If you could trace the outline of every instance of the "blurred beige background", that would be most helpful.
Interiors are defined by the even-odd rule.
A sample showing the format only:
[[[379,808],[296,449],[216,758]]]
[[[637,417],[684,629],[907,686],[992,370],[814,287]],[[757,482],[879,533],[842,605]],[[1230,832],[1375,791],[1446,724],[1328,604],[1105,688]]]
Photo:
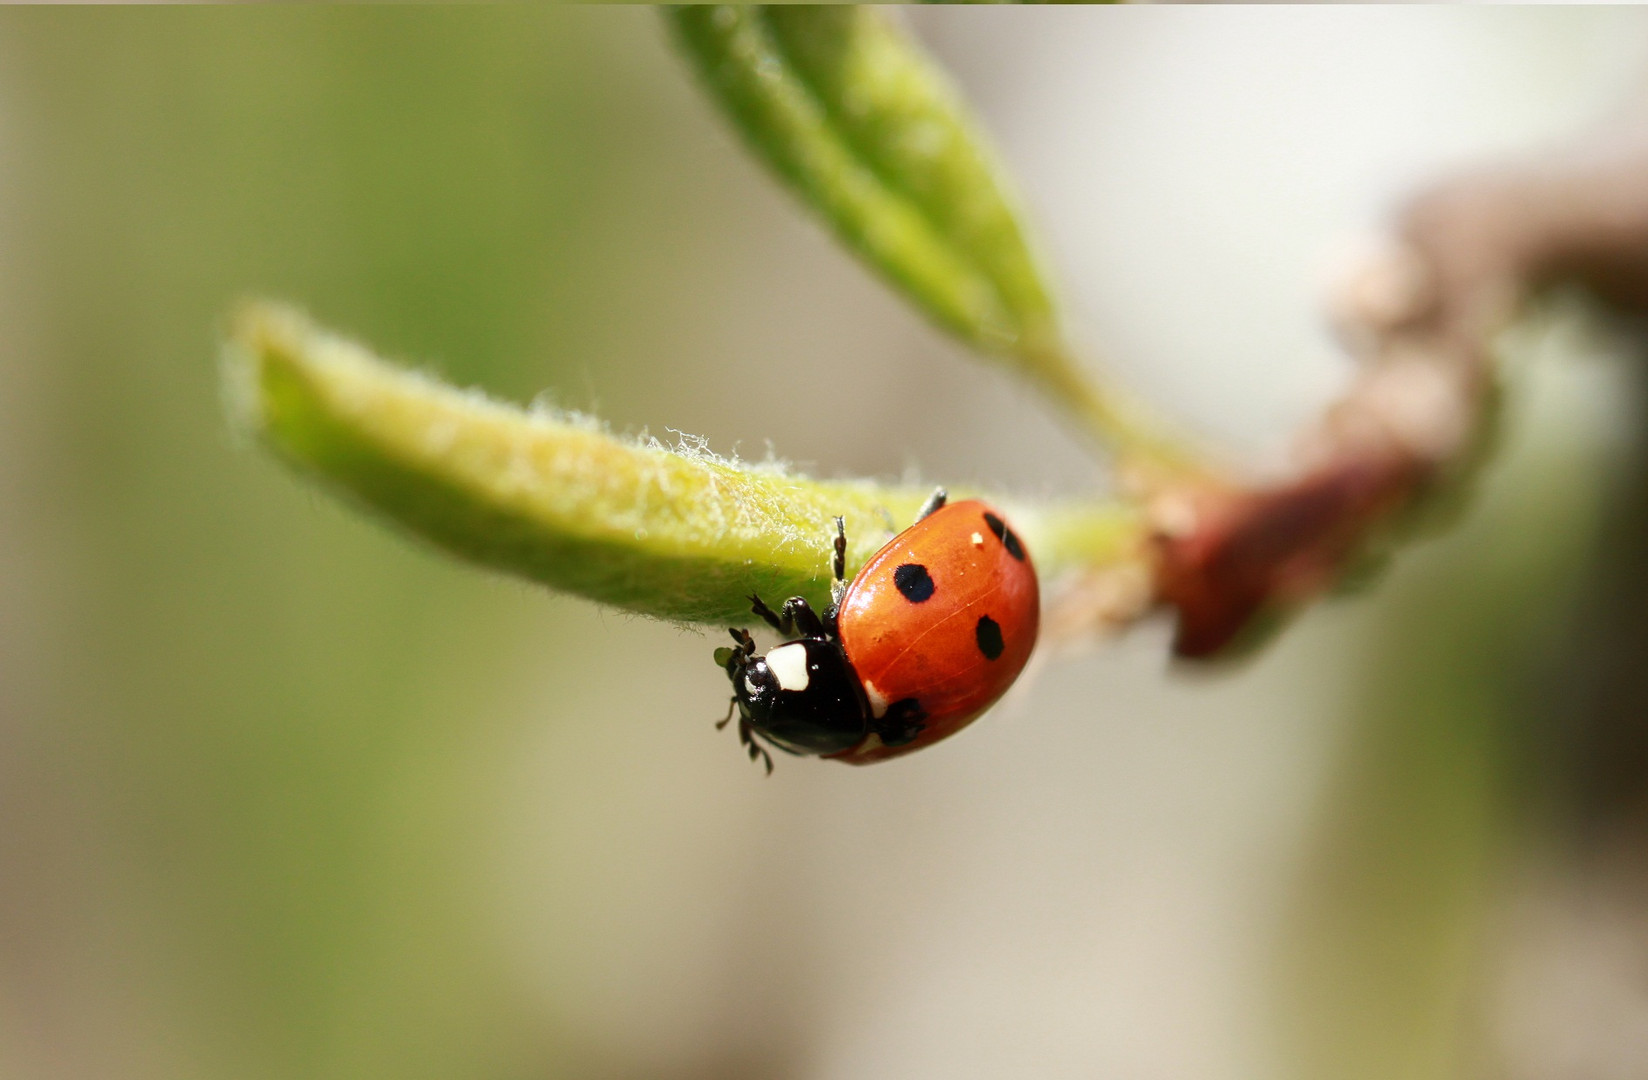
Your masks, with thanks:
[[[712,724],[725,704],[711,637],[628,617],[450,562],[306,486],[227,430],[217,397],[214,333],[237,297],[280,296],[383,351],[501,395],[596,411],[621,430],[688,431],[750,458],[772,451],[824,475],[905,474],[1032,494],[1093,490],[1104,478],[1019,390],[962,357],[836,249],[721,127],[645,9],[251,9],[0,11],[0,1077],[94,1077],[1063,1078],[1323,1078],[1362,1050],[1366,1076],[1445,1076],[1466,1045],[1507,1054],[1471,1002],[1481,999],[1508,831],[1489,791],[1505,681],[1561,622],[1634,420],[1618,343],[1575,314],[1553,314],[1522,334],[1505,454],[1459,532],[1416,549],[1367,595],[1309,613],[1257,662],[1214,676],[1167,671],[1164,626],[1041,668],[986,722],[929,753],[866,771],[786,759],[767,781]],[[922,10],[909,22],[957,75],[1016,172],[1083,341],[1138,390],[1256,462],[1281,461],[1288,432],[1329,399],[1347,371],[1319,323],[1319,298],[1335,256],[1410,187],[1449,165],[1546,141],[1596,117],[1648,75],[1648,20],[1630,9],[1142,9]],[[1383,887],[1359,921],[1310,883],[1337,851]],[[1642,1003],[1625,1005],[1616,1075],[1648,1070]]]

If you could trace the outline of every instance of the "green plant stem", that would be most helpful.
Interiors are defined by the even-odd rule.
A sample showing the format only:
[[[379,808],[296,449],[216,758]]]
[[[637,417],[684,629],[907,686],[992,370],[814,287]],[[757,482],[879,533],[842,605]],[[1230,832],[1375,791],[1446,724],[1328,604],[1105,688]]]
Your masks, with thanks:
[[[849,6],[741,7],[684,6],[665,9],[684,54],[694,62],[706,88],[755,152],[823,219],[849,249],[940,326],[1036,388],[1063,416],[1124,458],[1176,472],[1194,471],[1194,455],[1118,392],[1096,382],[1077,361],[1063,338],[1051,288],[1030,244],[1006,175],[950,81],[890,16],[875,9]]]

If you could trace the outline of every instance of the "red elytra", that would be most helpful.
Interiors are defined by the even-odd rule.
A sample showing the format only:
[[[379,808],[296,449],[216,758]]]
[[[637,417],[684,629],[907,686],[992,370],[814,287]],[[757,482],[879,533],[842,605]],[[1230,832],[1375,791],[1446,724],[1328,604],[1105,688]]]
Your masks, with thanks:
[[[918,750],[959,731],[995,703],[1021,673],[1036,643],[1040,618],[1038,581],[1028,553],[1001,515],[982,502],[969,500],[946,505],[896,536],[862,567],[843,596],[838,615],[840,640],[876,716],[904,699],[915,699],[925,723],[915,741],[895,747],[884,745],[874,733],[849,749],[829,757],[862,765]]]

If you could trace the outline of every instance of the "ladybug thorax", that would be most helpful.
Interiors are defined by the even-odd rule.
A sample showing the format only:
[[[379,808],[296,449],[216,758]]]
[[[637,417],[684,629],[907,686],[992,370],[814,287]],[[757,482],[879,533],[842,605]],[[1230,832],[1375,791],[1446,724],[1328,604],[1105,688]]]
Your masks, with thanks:
[[[807,691],[811,683],[809,650],[803,640],[785,644],[771,650],[762,660],[772,677],[773,682],[780,691],[799,693]]]
[[[839,644],[824,638],[804,638],[774,647],[766,655],[751,658],[734,684],[738,708],[758,732],[784,749],[797,754],[834,754],[860,743],[867,732],[866,708],[857,677]]]

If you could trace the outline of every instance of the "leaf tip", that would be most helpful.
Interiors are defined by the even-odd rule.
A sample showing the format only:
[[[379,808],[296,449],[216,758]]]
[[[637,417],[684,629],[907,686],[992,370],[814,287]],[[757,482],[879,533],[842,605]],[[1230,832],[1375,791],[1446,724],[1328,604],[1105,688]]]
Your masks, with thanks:
[[[224,406],[233,430],[244,435],[260,435],[268,428],[270,417],[270,377],[278,369],[289,371],[299,366],[307,351],[306,343],[317,331],[306,315],[291,306],[255,299],[240,302],[227,318],[220,350],[220,377]]]

